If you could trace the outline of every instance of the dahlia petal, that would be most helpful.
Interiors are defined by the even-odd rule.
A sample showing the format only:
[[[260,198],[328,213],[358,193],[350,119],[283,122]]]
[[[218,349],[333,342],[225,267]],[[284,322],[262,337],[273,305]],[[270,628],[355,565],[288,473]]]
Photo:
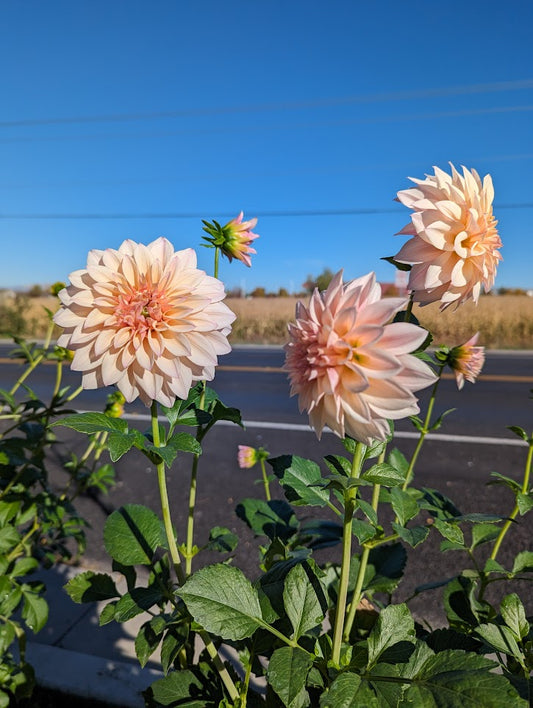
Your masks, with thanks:
[[[424,342],[427,337],[428,332],[420,327],[408,323],[398,322],[389,324],[384,328],[384,332],[380,340],[380,345],[388,352],[392,354],[398,355],[410,353],[414,351]]]

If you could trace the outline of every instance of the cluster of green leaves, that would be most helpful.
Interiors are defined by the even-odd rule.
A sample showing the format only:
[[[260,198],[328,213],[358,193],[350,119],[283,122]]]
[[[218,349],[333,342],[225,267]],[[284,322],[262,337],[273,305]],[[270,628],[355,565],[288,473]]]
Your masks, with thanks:
[[[476,595],[474,574],[468,570],[456,578],[420,586],[416,593],[443,584],[450,627],[432,632],[414,622],[406,604],[392,604],[393,595],[401,581],[407,562],[406,546],[417,547],[433,532],[442,536],[442,550],[463,549],[470,557],[477,546],[494,538],[504,517],[481,514],[462,514],[452,501],[435,490],[406,486],[409,463],[399,450],[393,449],[386,455],[386,442],[365,449],[362,473],[355,479],[351,473],[352,460],[341,455],[326,456],[323,470],[316,462],[289,454],[268,460],[286,499],[243,499],[235,511],[260,540],[259,577],[252,582],[227,561],[200,568],[180,586],[173,580],[162,523],[156,514],[142,506],[128,505],[110,515],[103,536],[115,570],[122,572],[125,587],[118,587],[109,575],[85,572],[70,581],[66,589],[76,602],[108,600],[99,622],[122,622],[148,611],[135,645],[142,666],[159,650],[165,676],[149,688],[145,697],[149,706],[289,706],[419,706],[508,705],[525,706],[530,686],[526,674],[531,668],[531,629],[517,595],[506,596],[499,613]],[[321,568],[313,558],[314,551],[341,542],[342,518],[349,490],[357,489],[352,530],[357,550],[351,559],[348,595],[352,599],[357,583],[367,602],[360,605],[338,663],[332,661],[333,628],[339,590],[340,566],[330,562]],[[196,443],[216,417],[240,422],[236,412],[223,406],[213,393],[197,390],[166,413],[171,426],[160,439],[171,440],[176,425],[197,424]],[[194,662],[194,638],[207,630],[217,647],[233,646],[243,667],[244,680],[230,663],[225,663],[242,697],[230,703],[206,650]],[[238,539],[226,528],[213,529],[208,548],[231,554]],[[522,577],[533,569],[529,552],[521,553],[506,578]],[[315,506],[329,517],[300,519],[297,512]],[[394,520],[385,528],[377,506],[389,506]],[[137,447],[150,457],[149,437]],[[350,455],[355,451],[355,441],[344,441]],[[370,503],[364,490],[379,492]],[[251,672],[260,684],[249,685]],[[144,575],[135,570],[135,565],[145,567]],[[197,407],[201,396],[206,409]],[[120,434],[136,436],[125,428]],[[496,653],[498,661],[485,657]],[[465,541],[465,527],[471,540]]]
[[[31,575],[42,565],[49,567],[58,562],[69,561],[84,551],[86,522],[78,515],[72,501],[76,495],[92,486],[107,489],[113,478],[111,466],[94,466],[95,455],[88,455],[80,460],[72,453],[67,452],[66,468],[69,473],[64,488],[56,488],[50,483],[49,452],[60,444],[50,424],[54,418],[71,413],[71,393],[68,387],[60,387],[61,367],[71,356],[64,348],[30,344],[16,337],[17,346],[12,356],[25,361],[27,367],[11,391],[0,390],[0,682],[0,706],[12,705],[12,700],[31,695],[34,682],[32,667],[25,661],[26,628],[36,633],[42,629],[49,616],[44,583],[30,579]],[[56,386],[50,401],[43,401],[26,382],[29,375],[41,362],[49,362],[56,366]]]

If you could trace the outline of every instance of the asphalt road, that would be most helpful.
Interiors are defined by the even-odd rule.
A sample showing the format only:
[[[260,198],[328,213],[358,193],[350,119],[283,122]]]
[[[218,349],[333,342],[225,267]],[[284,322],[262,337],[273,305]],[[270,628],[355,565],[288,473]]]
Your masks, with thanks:
[[[284,353],[278,348],[248,348],[238,348],[221,360],[213,386],[227,404],[240,408],[247,425],[246,431],[231,425],[217,425],[204,442],[199,475],[196,519],[197,543],[206,542],[211,526],[224,525],[239,533],[242,538],[234,562],[251,577],[258,575],[257,542],[234,514],[234,508],[241,498],[261,495],[261,487],[255,484],[256,470],[239,470],[236,457],[238,444],[263,445],[274,456],[290,453],[321,461],[326,454],[343,454],[342,444],[334,435],[325,433],[320,443],[307,426],[307,417],[298,413],[296,400],[289,398],[286,374],[280,371]],[[437,488],[452,498],[463,512],[510,513],[514,500],[503,487],[486,486],[491,471],[497,471],[519,480],[522,476],[527,447],[505,428],[512,424],[531,430],[533,426],[533,404],[529,392],[533,385],[533,352],[489,353],[483,375],[475,385],[466,384],[460,393],[451,377],[442,381],[436,412],[456,407],[436,436],[425,443],[416,470],[417,482],[422,486]],[[85,497],[77,500],[78,509],[90,522],[87,553],[83,561],[86,565],[108,565],[102,544],[102,528],[108,514],[123,503],[143,503],[159,512],[159,501],[155,469],[139,452],[133,451],[116,463],[117,485],[107,497]],[[435,532],[425,544],[409,552],[407,576],[397,599],[402,600],[420,583],[451,576],[469,563],[458,553],[448,553],[434,561],[431,555],[441,540]],[[183,455],[168,474],[170,498],[179,540],[184,540],[190,459]],[[514,524],[498,558],[505,566],[518,550],[531,549],[532,523]],[[438,590],[414,600],[411,609],[435,622],[442,619],[438,609]],[[27,380],[40,396],[49,396],[54,373],[54,366],[42,366]],[[415,446],[413,429],[408,420],[396,425],[399,433],[395,444],[408,456]],[[0,388],[9,388],[20,369],[15,363],[5,363],[6,348],[2,345],[0,351]],[[77,400],[78,409],[102,410],[106,391],[86,391]],[[148,426],[147,410],[141,403],[127,407],[130,422],[143,430]],[[62,441],[82,452],[86,443],[82,436],[66,430],[61,433]],[[54,451],[54,476],[58,483],[63,475],[62,462],[66,449],[59,445]],[[77,387],[80,378],[75,374],[65,371],[65,382]],[[337,557],[338,548],[320,552],[319,560]],[[473,436],[485,437],[483,444],[471,441]],[[531,590],[524,589],[524,597],[533,601]],[[317,515],[323,518],[329,514],[321,509]],[[426,394],[421,393],[422,411]]]

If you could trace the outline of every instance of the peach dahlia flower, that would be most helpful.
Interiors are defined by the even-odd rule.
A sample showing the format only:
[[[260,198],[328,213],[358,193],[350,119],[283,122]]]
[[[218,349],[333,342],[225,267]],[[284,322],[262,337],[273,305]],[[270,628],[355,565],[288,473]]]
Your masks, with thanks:
[[[426,339],[427,331],[415,325],[401,322],[388,324],[394,314],[405,306],[406,298],[381,298],[381,291],[373,272],[344,285],[339,271],[324,292],[314,291],[307,308],[298,302],[296,310],[296,322],[289,325],[290,342],[285,346],[286,356],[285,368],[289,374],[292,395],[298,394],[300,411],[308,410],[311,425],[319,438],[325,424],[341,437],[348,435],[369,445],[372,439],[384,440],[389,433],[388,419],[399,419],[419,412],[417,400],[413,393],[433,383],[437,377],[426,364],[411,354]]]
[[[461,176],[451,164],[451,175],[434,166],[435,174],[426,176],[424,180],[410,178],[417,186],[397,193],[398,200],[413,211],[410,223],[398,233],[414,236],[404,244],[394,259],[412,265],[408,287],[414,294],[414,300],[422,305],[440,301],[442,311],[453,303],[457,306],[471,298],[477,303],[482,286],[487,293],[494,283],[498,263],[502,260],[499,250],[502,244],[496,228],[497,223],[491,210],[494,193],[491,175],[486,175],[482,182],[476,170],[470,171],[464,167]]]
[[[218,356],[231,350],[227,338],[235,316],[222,301],[225,295],[222,282],[197,269],[196,253],[191,249],[176,251],[166,238],[159,238],[147,246],[127,239],[118,249],[95,250],[89,251],[86,269],[75,271],[69,277],[71,284],[59,293],[62,305],[53,320],[64,329],[57,343],[74,351],[72,369],[83,372],[82,385],[88,389],[115,384],[129,403],[139,397],[147,407],[155,400],[170,407],[177,397],[185,399],[194,381],[213,378]]]
[[[465,379],[473,384],[479,375],[484,364],[485,359],[484,346],[476,346],[479,336],[479,332],[471,337],[467,342],[459,346],[455,347],[451,350],[448,358],[449,364],[455,374],[457,386],[460,391],[463,388]]]
[[[256,254],[256,250],[251,247],[252,242],[260,236],[251,232],[257,223],[257,217],[243,222],[243,212],[241,211],[239,215],[230,221],[222,228],[224,235],[224,242],[221,248],[222,252],[231,262],[232,258],[236,258],[249,267],[251,266],[251,255]]]

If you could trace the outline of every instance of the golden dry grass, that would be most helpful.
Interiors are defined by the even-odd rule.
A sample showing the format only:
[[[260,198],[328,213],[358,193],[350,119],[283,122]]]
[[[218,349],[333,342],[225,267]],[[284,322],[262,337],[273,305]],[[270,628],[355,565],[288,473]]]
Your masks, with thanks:
[[[482,296],[477,307],[470,302],[462,306],[456,311],[450,308],[442,314],[434,304],[423,308],[415,306],[414,313],[419,319],[421,324],[433,333],[435,344],[446,344],[453,346],[464,342],[476,331],[480,331],[480,343],[489,348],[514,349],[533,349],[533,298],[525,296],[509,296]],[[287,323],[293,319],[297,297],[280,298],[226,299],[227,304],[237,315],[231,338],[232,343],[262,343],[281,344],[287,341]],[[44,307],[54,311],[60,302],[54,297],[27,299],[24,307],[25,335],[38,338],[44,337],[48,322]],[[60,334],[57,327],[53,336]]]

